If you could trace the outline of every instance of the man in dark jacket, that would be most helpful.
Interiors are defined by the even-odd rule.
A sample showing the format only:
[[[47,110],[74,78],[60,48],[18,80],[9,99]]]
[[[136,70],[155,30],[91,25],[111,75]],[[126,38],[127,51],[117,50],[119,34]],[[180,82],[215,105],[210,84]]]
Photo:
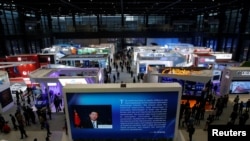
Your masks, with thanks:
[[[19,128],[17,126],[15,117],[11,114],[9,115],[11,118],[11,119],[14,129],[17,130]]]
[[[189,134],[189,140],[192,141],[192,137],[195,131],[195,127],[194,129],[193,125],[189,125],[187,130]]]

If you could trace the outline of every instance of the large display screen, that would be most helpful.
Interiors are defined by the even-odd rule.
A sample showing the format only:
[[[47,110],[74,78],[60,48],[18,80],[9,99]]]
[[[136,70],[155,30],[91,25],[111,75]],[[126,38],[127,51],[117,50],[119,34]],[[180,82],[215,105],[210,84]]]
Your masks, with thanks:
[[[12,97],[10,88],[6,89],[1,92],[0,93],[0,100],[2,108],[3,108],[12,102],[13,102],[13,98]]]
[[[250,92],[250,81],[232,81],[230,85],[230,93],[235,94],[249,94]]]
[[[66,93],[67,97],[69,118],[72,138],[74,141],[90,139],[113,139],[117,140],[121,139],[132,140],[136,139],[163,140],[173,140],[175,131],[176,119],[178,100],[178,92],[111,92],[107,93]],[[90,118],[94,118],[93,117],[97,118],[97,122],[95,124],[90,122]]]

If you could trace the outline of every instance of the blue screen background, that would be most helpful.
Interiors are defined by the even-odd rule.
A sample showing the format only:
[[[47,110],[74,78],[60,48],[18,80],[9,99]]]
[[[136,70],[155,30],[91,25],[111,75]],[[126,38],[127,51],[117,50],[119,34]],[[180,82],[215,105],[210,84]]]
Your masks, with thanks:
[[[178,92],[106,92],[108,93],[103,92],[103,93],[66,93],[67,99],[70,125],[72,138],[73,140],[86,139],[93,139],[97,138],[106,139],[104,138],[113,139],[122,139],[126,138],[131,139],[170,139],[174,138],[175,130],[176,118],[178,99]],[[134,131],[128,131],[120,130],[120,101],[128,99],[148,100],[155,99],[168,99],[167,117],[166,122],[166,127],[159,129],[149,129]],[[79,106],[83,106],[85,105],[87,106],[92,105],[111,105],[112,117],[112,129],[93,129],[75,128],[73,121],[74,120],[73,116],[73,108]],[[83,111],[77,111],[80,112],[85,112]]]

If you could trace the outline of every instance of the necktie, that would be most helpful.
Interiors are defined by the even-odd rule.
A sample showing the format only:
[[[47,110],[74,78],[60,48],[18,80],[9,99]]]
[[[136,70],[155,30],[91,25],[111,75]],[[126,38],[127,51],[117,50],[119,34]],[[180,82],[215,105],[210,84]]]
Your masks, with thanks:
[[[97,128],[96,123],[96,121],[93,121],[92,124],[93,124],[93,128]]]

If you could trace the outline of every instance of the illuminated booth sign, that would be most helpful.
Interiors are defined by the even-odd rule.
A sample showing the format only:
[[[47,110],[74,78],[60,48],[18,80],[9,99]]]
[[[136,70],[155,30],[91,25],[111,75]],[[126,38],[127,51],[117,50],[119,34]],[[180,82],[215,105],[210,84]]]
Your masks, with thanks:
[[[210,63],[214,63],[215,62],[215,58],[201,57],[197,60],[199,60],[199,64]]]
[[[244,76],[250,76],[250,71],[237,71],[237,73],[236,71],[237,75]]]
[[[232,54],[224,53],[218,54],[214,53],[216,54],[211,54],[217,58],[215,59],[227,59],[231,60],[232,58]]]

